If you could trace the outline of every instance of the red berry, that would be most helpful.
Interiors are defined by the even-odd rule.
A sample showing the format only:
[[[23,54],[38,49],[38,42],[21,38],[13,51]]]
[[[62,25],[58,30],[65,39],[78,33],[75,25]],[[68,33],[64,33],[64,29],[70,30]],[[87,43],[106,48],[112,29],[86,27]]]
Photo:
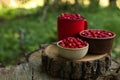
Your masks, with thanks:
[[[68,44],[70,48],[72,45],[71,43]]]
[[[62,41],[58,44],[61,46],[67,48],[81,48],[87,46],[87,42],[80,40],[82,39],[72,37],[68,37],[68,38],[61,40]]]
[[[89,31],[85,31],[81,34],[84,36],[91,38],[107,38],[113,36],[113,33],[107,31],[101,30],[87,30]]]
[[[73,14],[67,13],[63,13],[57,17],[59,18],[57,19],[68,20],[78,20],[85,19],[83,17],[78,14]]]

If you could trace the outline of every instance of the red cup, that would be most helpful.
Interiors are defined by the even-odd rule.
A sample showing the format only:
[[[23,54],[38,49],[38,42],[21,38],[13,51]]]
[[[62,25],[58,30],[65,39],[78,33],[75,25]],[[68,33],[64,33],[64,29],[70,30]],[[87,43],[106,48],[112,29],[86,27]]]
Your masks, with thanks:
[[[58,40],[60,40],[64,39],[68,37],[76,37],[77,35],[78,34],[80,33],[78,32],[82,32],[80,31],[88,29],[88,24],[86,20],[84,18],[79,20],[73,20],[63,19],[59,19],[59,17],[57,22],[58,36]]]

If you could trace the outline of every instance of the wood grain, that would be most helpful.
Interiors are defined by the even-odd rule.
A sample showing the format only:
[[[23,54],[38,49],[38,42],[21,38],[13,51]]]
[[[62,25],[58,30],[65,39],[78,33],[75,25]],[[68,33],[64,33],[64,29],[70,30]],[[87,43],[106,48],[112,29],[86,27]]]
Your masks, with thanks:
[[[100,75],[106,74],[104,73],[110,68],[111,64],[111,56],[108,54],[99,54],[97,55],[93,54],[89,54],[82,58],[77,60],[72,60],[66,59],[58,55],[60,54],[57,46],[55,45],[49,45],[44,51],[42,54],[42,66],[43,68],[46,72],[47,73],[51,75],[51,76],[58,77],[65,79],[71,80],[72,78],[73,80],[80,79],[85,80],[90,79],[94,80]],[[68,54],[70,53],[65,53]]]
[[[39,47],[41,47],[41,48],[32,52],[29,56],[28,59],[29,62],[23,63],[19,65],[14,65],[8,66],[4,68],[0,68],[0,80],[67,80],[65,79],[54,78],[50,76],[43,72],[42,73],[41,64],[41,53],[44,52],[44,49],[46,45],[43,45]],[[116,72],[116,70],[114,70],[120,66],[120,65],[119,65],[113,61],[112,60],[112,65],[110,69],[110,73],[109,71],[102,76],[108,77],[107,76],[107,75],[111,75],[111,72],[112,74]],[[95,80],[111,80],[109,79],[104,79],[103,77],[99,76],[98,79]],[[119,73],[116,75],[120,75],[120,71]]]

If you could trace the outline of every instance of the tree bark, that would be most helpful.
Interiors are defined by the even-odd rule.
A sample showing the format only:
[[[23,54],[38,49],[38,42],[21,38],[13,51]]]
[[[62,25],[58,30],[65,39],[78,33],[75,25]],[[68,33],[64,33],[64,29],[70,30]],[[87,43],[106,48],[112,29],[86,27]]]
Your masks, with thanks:
[[[99,0],[90,0],[90,4],[89,8],[92,10],[94,10],[92,9],[96,7],[97,9],[99,6]]]
[[[47,72],[49,74],[54,77],[59,77],[64,79],[68,79],[72,80],[70,79],[77,80],[75,79],[88,80],[96,80],[98,76],[103,75],[104,75],[106,71],[108,71],[111,64],[111,56],[108,54],[95,55],[91,54],[87,55],[83,58],[78,60],[70,60],[60,57],[58,53],[58,47],[57,49],[56,45],[49,45],[42,53],[42,65],[43,71]]]
[[[110,2],[110,6],[115,6],[113,7],[117,8],[116,0],[109,0]]]
[[[40,22],[44,22],[46,18],[47,12],[50,6],[50,0],[45,0],[45,3],[42,11],[42,15],[40,21]]]

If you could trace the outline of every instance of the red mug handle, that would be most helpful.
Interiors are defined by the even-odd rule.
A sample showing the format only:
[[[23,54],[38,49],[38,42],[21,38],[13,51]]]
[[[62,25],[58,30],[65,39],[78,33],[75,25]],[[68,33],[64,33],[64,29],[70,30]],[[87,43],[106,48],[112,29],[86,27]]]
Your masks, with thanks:
[[[88,29],[88,24],[87,20],[84,20],[84,30]]]

